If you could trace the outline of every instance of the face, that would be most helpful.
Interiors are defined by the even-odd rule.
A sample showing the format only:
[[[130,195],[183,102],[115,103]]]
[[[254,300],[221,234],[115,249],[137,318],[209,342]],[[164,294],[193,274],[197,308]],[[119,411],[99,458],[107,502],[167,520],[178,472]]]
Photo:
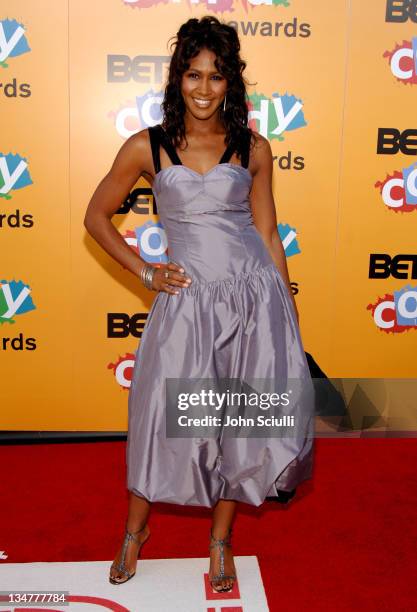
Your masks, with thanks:
[[[186,110],[198,119],[206,119],[212,116],[223,102],[227,87],[227,80],[218,71],[214,63],[216,57],[214,53],[206,49],[202,49],[199,54],[190,60],[190,65],[189,69],[185,71],[182,77],[181,90],[184,99]]]

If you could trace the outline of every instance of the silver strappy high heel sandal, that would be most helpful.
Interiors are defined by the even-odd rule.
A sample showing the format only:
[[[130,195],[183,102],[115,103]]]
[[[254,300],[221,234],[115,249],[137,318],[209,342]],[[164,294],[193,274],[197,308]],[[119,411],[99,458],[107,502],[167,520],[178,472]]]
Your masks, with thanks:
[[[133,541],[139,544],[137,536],[140,533],[147,527],[147,523],[140,529],[136,532],[130,533],[127,528],[127,524],[126,522],[125,531],[125,537],[123,542],[123,546],[122,550],[121,559],[119,563],[114,562],[111,566],[110,571],[114,569],[128,577],[124,580],[120,579],[117,580],[110,575],[109,576],[109,582],[112,584],[122,584],[134,577],[136,571],[130,573],[125,564],[126,552],[130,541]],[[143,545],[149,537],[149,535],[140,545],[138,552],[138,557]]]
[[[224,539],[216,539],[213,537],[212,528],[210,531],[210,537],[212,542],[209,546],[209,550],[213,548],[218,547],[220,551],[220,573],[216,575],[209,579],[212,586],[217,592],[228,592],[232,590],[233,584],[228,588],[217,589],[213,583],[220,583],[224,580],[236,580],[236,575],[234,574],[226,575],[224,572],[224,545],[231,547],[231,537],[232,529],[229,529],[228,534]]]

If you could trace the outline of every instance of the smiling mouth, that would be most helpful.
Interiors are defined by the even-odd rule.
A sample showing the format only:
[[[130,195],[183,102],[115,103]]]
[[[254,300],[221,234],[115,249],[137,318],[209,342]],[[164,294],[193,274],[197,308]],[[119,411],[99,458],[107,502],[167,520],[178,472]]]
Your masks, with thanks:
[[[198,106],[202,108],[206,108],[207,107],[211,104],[211,100],[206,100],[197,98],[193,98],[194,103]]]

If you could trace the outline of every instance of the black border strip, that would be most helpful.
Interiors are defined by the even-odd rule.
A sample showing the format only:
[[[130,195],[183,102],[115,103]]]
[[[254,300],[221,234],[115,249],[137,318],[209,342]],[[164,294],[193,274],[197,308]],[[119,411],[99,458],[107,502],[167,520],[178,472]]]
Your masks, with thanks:
[[[106,442],[127,441],[127,432],[74,431],[11,431],[0,431],[0,445],[33,444],[58,443]],[[417,439],[417,431],[384,431],[360,430],[358,431],[352,431],[316,432],[315,439],[324,438],[356,439],[361,438],[386,438]]]
[[[112,432],[90,431],[11,431],[0,431],[0,445],[15,444],[21,443],[26,444],[53,443],[69,443],[92,442],[102,442],[127,441],[127,432]]]

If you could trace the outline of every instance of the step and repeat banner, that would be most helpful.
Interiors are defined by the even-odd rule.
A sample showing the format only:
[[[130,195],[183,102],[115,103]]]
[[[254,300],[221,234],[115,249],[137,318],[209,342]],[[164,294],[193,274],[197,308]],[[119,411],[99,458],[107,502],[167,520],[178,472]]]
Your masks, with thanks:
[[[414,399],[396,379],[417,377],[417,20],[416,0],[163,0],[38,0],[35,4],[20,0],[3,0],[0,9],[0,94],[1,116],[0,153],[0,348],[2,395],[1,430],[127,431],[127,396],[137,349],[154,294],[145,290],[137,278],[114,261],[87,233],[82,222],[93,191],[109,169],[119,148],[132,133],[161,121],[161,104],[170,56],[169,41],[186,19],[212,14],[237,29],[247,62],[250,125],[270,140],[274,158],[273,185],[279,231],[285,250],[305,349],[327,377],[342,378],[347,406],[356,411],[351,430],[366,428],[369,406],[378,408],[372,423],[378,429],[417,430]],[[150,263],[167,262],[167,241],[149,184],[142,177],[112,220],[128,245]],[[361,386],[360,380],[374,381],[372,387]],[[357,380],[348,388],[347,379]]]

